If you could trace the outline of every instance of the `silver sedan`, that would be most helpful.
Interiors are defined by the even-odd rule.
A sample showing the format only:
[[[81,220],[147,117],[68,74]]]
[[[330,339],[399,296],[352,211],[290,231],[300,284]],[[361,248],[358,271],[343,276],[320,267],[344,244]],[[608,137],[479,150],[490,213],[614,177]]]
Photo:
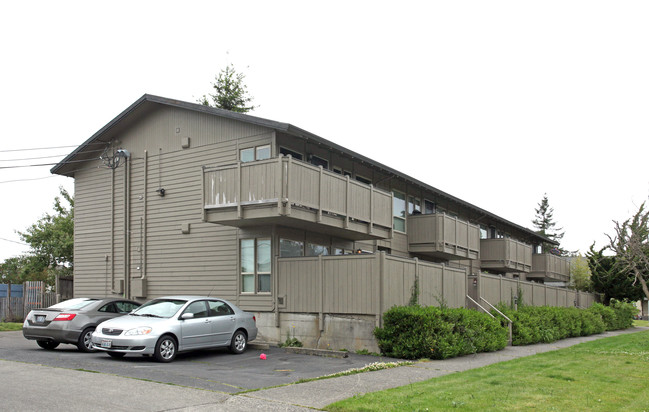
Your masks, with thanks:
[[[75,344],[80,351],[88,352],[93,350],[90,341],[90,337],[96,326],[103,321],[127,314],[141,304],[137,302],[118,298],[95,299],[91,298],[74,298],[51,306],[47,308],[35,309],[29,312],[23,324],[23,334],[25,338],[36,341],[39,346],[47,350],[55,349],[61,343]]]
[[[251,313],[245,312],[226,300],[201,296],[169,296],[151,300],[126,316],[104,322],[97,327],[91,338],[92,343],[95,349],[107,352],[109,356],[118,358],[128,354],[153,355],[159,362],[171,362],[179,352],[201,349],[221,347],[229,347],[230,351],[236,354],[244,352],[247,347],[247,342],[255,339],[257,335],[256,319]]]

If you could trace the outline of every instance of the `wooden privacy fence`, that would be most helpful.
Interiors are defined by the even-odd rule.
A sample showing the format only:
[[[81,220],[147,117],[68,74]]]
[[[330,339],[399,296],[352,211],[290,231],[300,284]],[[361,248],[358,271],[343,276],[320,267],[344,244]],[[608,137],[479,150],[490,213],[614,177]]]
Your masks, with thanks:
[[[418,304],[425,305],[438,306],[443,303],[450,307],[464,307],[467,286],[465,270],[420,261],[416,259],[408,259],[392,256],[382,253],[370,254],[285,258],[278,259],[278,299],[277,312],[307,313],[318,313],[322,321],[323,314],[342,314],[371,315],[375,316],[377,325],[381,324],[382,314],[391,307],[397,305],[407,305],[413,295],[417,297]]]
[[[475,282],[475,286],[469,290],[469,294],[478,302],[483,299],[494,305],[502,302],[508,304],[513,303],[513,298],[518,297],[520,292],[521,303],[536,306],[549,306],[589,308],[596,300],[596,296],[590,293],[582,292],[564,288],[548,286],[543,284],[507,278],[499,276],[481,274],[469,277],[469,282]]]
[[[35,308],[47,307],[57,303],[62,300],[71,298],[71,278],[60,278],[57,282],[64,291],[65,294],[63,299],[61,293],[51,292],[46,292],[45,283],[40,281],[35,281],[25,282],[23,286],[23,297],[0,298],[0,321],[22,321],[29,311]]]

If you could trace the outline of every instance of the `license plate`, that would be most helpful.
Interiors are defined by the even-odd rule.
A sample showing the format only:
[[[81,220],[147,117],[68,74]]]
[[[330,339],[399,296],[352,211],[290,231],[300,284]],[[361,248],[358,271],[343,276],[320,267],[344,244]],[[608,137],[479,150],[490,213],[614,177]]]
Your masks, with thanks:
[[[35,318],[35,322],[38,323],[44,323],[46,318],[46,316],[44,315],[36,315]]]
[[[110,340],[102,340],[101,345],[102,348],[111,348],[112,344],[112,341]]]

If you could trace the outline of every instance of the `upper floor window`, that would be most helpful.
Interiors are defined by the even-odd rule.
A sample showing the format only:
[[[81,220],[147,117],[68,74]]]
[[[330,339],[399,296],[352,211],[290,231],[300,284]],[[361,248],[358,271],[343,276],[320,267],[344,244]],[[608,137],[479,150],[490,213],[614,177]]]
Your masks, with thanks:
[[[423,213],[426,214],[434,214],[435,212],[435,203],[429,200],[425,199],[424,202],[424,209]]]
[[[271,239],[241,239],[240,244],[240,266],[242,282],[242,286],[241,291],[245,293],[269,293],[271,284],[270,280],[271,272]]]
[[[269,159],[271,156],[271,150],[270,145],[260,145],[262,146],[251,147],[240,150],[240,162],[249,162],[251,161]]]
[[[360,182],[368,185],[372,184],[372,183],[371,179],[368,179],[362,176],[356,175],[355,179]]]
[[[284,147],[280,147],[280,154],[287,156],[287,155],[291,155],[292,157],[293,158],[299,160],[303,160],[303,155],[300,153]]]
[[[480,239],[487,239],[488,237],[488,230],[486,226],[482,225],[480,225]]]
[[[317,166],[322,166],[324,170],[325,169],[328,169],[328,162],[327,160],[314,155],[309,155],[309,161],[312,165]]]
[[[408,196],[408,214],[412,215],[415,214],[421,214],[421,201],[418,197]]]
[[[406,198],[405,194],[395,190],[393,190],[393,229],[398,231],[405,232],[406,230],[406,223],[405,219],[406,213]]]
[[[348,176],[351,177],[351,172],[342,169],[342,168],[335,166],[333,168],[333,172],[344,176]]]

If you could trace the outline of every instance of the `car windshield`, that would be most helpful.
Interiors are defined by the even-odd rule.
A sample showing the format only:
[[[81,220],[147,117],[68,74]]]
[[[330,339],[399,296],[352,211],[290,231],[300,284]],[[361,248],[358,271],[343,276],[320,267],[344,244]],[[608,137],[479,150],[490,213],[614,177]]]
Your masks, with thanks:
[[[148,316],[169,318],[176,314],[181,307],[187,302],[186,300],[172,299],[156,299],[146,303],[131,313],[132,315],[141,316]]]
[[[48,308],[66,310],[77,309],[81,309],[99,300],[98,299],[80,298],[76,298],[64,301],[51,306]]]

